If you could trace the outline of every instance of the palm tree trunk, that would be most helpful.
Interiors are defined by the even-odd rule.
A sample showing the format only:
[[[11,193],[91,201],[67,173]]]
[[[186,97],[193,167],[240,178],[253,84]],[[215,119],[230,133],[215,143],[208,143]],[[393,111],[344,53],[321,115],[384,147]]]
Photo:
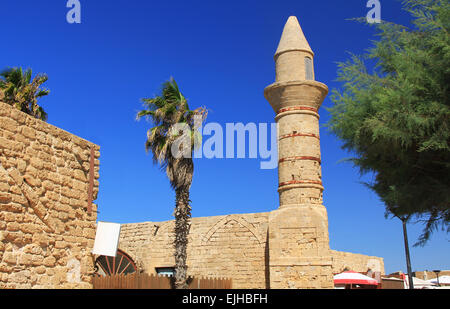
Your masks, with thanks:
[[[174,215],[175,217],[175,239],[174,243],[175,251],[175,289],[185,289],[188,287],[187,280],[187,266],[186,262],[187,258],[187,254],[188,236],[190,228],[191,208],[189,204],[189,191],[184,189],[176,189],[176,206]]]

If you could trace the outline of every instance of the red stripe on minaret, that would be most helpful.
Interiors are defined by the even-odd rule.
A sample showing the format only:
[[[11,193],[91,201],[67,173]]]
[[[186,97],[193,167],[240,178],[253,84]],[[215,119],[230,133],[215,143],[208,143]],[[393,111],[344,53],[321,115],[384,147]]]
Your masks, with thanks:
[[[287,138],[296,137],[312,137],[316,138],[320,140],[320,136],[319,136],[315,134],[309,133],[290,133],[292,134],[288,134],[280,136],[279,139],[280,140]]]
[[[313,107],[298,106],[294,106],[292,107],[284,108],[279,110],[277,114],[281,114],[281,113],[289,111],[302,110],[312,111],[318,113],[318,109],[312,108]]]
[[[279,162],[280,163],[287,161],[291,161],[308,160],[316,161],[320,163],[321,163],[321,159],[317,157],[303,156],[297,156],[293,157],[289,157],[280,159]]]
[[[279,184],[279,187],[281,187],[294,184],[313,184],[322,185],[322,183],[321,181],[307,180],[291,180],[293,181],[284,182]]]

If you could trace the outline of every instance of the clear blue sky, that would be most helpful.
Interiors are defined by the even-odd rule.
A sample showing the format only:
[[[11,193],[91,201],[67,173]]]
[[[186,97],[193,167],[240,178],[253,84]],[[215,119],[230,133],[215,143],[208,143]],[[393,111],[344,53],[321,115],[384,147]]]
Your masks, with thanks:
[[[19,66],[48,74],[50,78],[46,85],[52,93],[40,102],[49,114],[49,123],[101,145],[101,162],[99,204],[99,220],[123,223],[171,220],[175,198],[164,173],[152,164],[151,157],[145,153],[144,144],[149,123],[135,121],[135,114],[141,107],[140,99],[157,94],[162,82],[173,76],[193,107],[206,106],[210,109],[208,122],[272,123],[275,115],[263,94],[263,88],[275,81],[275,71],[273,57],[285,22],[290,15],[296,15],[315,54],[316,79],[327,84],[330,89],[340,86],[336,81],[336,62],[347,59],[347,52],[362,53],[374,38],[372,28],[345,19],[365,16],[368,11],[365,0],[269,1],[202,1],[82,0],[82,24],[66,23],[66,0],[0,0],[0,26],[1,30],[0,68]],[[332,249],[384,257],[386,273],[406,269],[401,225],[399,220],[384,218],[384,207],[375,194],[360,184],[362,180],[352,165],[337,162],[349,155],[340,149],[341,142],[322,128],[321,135],[323,181],[325,186],[324,203],[328,210],[330,243]],[[257,159],[214,160],[200,159],[195,161],[195,173],[191,193],[194,217],[271,211],[278,207],[277,170],[261,170]],[[413,270],[450,269],[449,235],[438,231],[424,248],[411,248]],[[382,0],[382,19],[408,24],[410,17],[403,12],[399,1]],[[409,225],[410,243],[415,242],[423,227],[419,225]],[[323,107],[320,112],[322,125],[330,118]],[[327,97],[323,106],[330,106],[331,102]]]

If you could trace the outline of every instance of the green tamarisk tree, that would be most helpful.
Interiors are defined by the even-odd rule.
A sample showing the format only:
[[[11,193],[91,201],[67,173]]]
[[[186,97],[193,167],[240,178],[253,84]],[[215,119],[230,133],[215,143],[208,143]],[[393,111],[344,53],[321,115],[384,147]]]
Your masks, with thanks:
[[[366,185],[379,195],[386,207],[386,216],[393,215],[402,219],[411,218],[424,223],[423,232],[415,245],[424,245],[434,230],[441,228],[449,232],[450,212],[450,95],[449,91],[450,81],[450,2],[446,0],[409,0],[403,2],[404,9],[412,15],[412,26],[408,27],[388,22],[373,24],[377,31],[377,39],[364,55],[351,55],[350,59],[338,64],[338,80],[342,83],[340,89],[334,89],[331,98],[334,104],[328,110],[331,116],[327,126],[330,131],[343,141],[343,148],[353,154],[353,158],[349,159],[358,168],[361,174],[374,173],[374,180]]]

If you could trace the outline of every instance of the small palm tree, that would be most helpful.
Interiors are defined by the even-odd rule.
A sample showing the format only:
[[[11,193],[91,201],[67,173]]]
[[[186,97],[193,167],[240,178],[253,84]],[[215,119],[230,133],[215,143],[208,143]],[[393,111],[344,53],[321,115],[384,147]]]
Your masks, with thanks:
[[[40,89],[40,86],[48,80],[48,77],[44,74],[39,74],[32,78],[32,70],[28,68],[25,72],[20,68],[10,68],[0,73],[0,88],[1,92],[0,96],[3,101],[8,104],[14,106],[21,111],[41,120],[46,121],[47,119],[47,115],[41,106],[36,103],[38,99],[49,94],[49,90],[45,89]]]
[[[189,194],[193,176],[194,167],[192,156],[195,146],[199,144],[200,135],[196,128],[206,119],[207,113],[206,108],[199,108],[195,110],[190,110],[186,99],[180,91],[174,79],[172,78],[163,84],[161,94],[152,98],[143,99],[145,109],[136,114],[138,120],[144,116],[153,123],[154,127],[147,131],[147,140],[145,145],[147,152],[151,151],[153,155],[153,162],[166,170],[170,183],[176,194],[176,204],[174,213],[175,221],[175,238],[174,242],[175,256],[175,288],[180,289],[187,288],[187,252],[188,236],[190,228],[191,208]]]

